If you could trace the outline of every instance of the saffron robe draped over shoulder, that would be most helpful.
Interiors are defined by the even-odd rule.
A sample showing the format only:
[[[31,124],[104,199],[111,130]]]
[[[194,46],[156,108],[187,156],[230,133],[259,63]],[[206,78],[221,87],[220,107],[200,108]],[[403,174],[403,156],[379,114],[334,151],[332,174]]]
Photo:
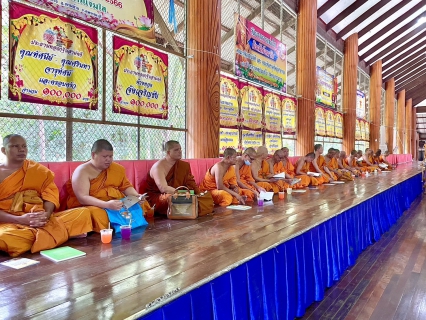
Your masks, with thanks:
[[[237,204],[239,203],[237,199],[225,190],[218,190],[217,187],[215,177],[211,173],[212,166],[207,172],[200,186],[201,191],[210,191],[212,195],[215,204],[222,206],[228,206],[231,204]],[[235,166],[230,166],[226,172],[223,177],[223,183],[228,189],[232,185],[237,187],[237,180],[235,170]],[[239,194],[242,196],[246,196],[249,202],[254,200],[254,195],[253,191],[247,189],[243,189],[239,188]]]
[[[79,208],[51,214],[48,223],[43,227],[35,228],[24,225],[11,223],[0,223],[0,250],[8,252],[10,256],[15,257],[29,250],[34,253],[39,251],[53,248],[67,241],[70,237],[80,235],[92,231],[92,226],[89,210],[82,208]],[[59,208],[59,192],[57,187],[54,183],[54,173],[39,163],[29,160],[25,160],[23,166],[0,183],[0,210],[15,216],[20,216],[32,212],[44,211],[43,202],[46,201],[53,203],[56,209]]]
[[[252,174],[251,166],[246,165],[244,164],[239,168],[240,181],[253,191],[257,192],[257,189],[250,183],[254,183],[255,181]],[[266,191],[270,191],[274,189],[273,188],[271,184],[267,182],[257,182],[256,184],[260,187],[264,188]]]
[[[265,179],[269,179],[268,177],[271,175],[269,162],[267,160],[263,160],[262,163],[261,168],[258,172],[258,176],[261,178]],[[278,193],[280,191],[285,191],[285,190],[289,185],[283,181],[282,180],[278,180],[274,182],[269,182],[269,183],[272,187],[272,189],[274,193]]]
[[[313,186],[318,186],[320,184],[318,180],[316,179],[320,177],[307,176],[310,180],[310,185]],[[310,166],[311,164],[305,161],[302,167],[301,172],[308,174],[306,173],[310,171]]]
[[[167,174],[165,180],[166,178],[167,185],[176,188],[180,186],[185,186],[191,190],[193,190],[196,194],[200,193],[197,185],[191,171],[190,164],[184,161],[178,160],[172,167]],[[147,185],[146,190],[148,198],[147,199],[151,207],[155,205],[155,212],[162,214],[167,214],[168,204],[168,197],[169,195],[161,193],[156,184],[154,179],[151,177],[149,171],[146,179]]]
[[[125,197],[123,192],[128,188],[132,186],[126,176],[124,167],[118,164],[113,162],[110,167],[104,170],[95,178],[90,181],[90,186],[89,195],[103,201],[116,200]],[[109,221],[106,211],[102,208],[91,206],[86,206],[90,211],[94,231],[98,232],[102,229],[107,229]],[[68,193],[67,204],[68,209],[82,206],[78,200],[72,188],[72,178],[66,183],[66,188]]]
[[[296,188],[303,188],[308,187],[311,181],[310,178],[306,175],[296,175],[295,172],[295,168],[291,162],[289,161],[291,160],[287,160],[285,164],[282,161],[284,169],[287,174],[293,178],[297,178],[301,179],[301,181],[293,187]]]
[[[336,170],[338,171],[340,175],[338,178],[338,180],[350,181],[354,181],[353,180],[351,173],[346,171],[340,170],[339,168],[337,159],[333,157],[329,162],[328,165],[327,165],[329,169]]]
[[[312,160],[317,162],[318,167],[322,173],[322,174],[320,177],[316,177],[317,180],[319,184],[328,183],[330,182],[330,179],[328,174],[324,171],[325,161],[324,156],[321,155],[318,157],[319,158]],[[310,163],[310,171],[313,172],[317,172],[313,164],[314,163]]]

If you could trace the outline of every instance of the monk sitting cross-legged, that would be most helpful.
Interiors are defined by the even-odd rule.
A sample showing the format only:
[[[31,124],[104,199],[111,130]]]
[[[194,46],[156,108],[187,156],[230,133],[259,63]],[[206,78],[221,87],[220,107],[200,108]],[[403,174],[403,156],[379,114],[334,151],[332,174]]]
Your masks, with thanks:
[[[389,155],[389,151],[385,151],[383,155],[382,156],[381,151],[380,149],[377,151],[380,151],[379,158],[379,162],[382,163],[386,164],[388,166],[387,168],[388,170],[392,170],[395,169],[395,166],[390,163],[386,160]]]
[[[373,157],[374,163],[378,165],[382,171],[391,171],[393,168],[384,158],[381,153],[381,149],[378,149],[376,153],[375,153]]]
[[[305,174],[300,174],[296,175],[295,168],[288,158],[289,153],[289,149],[286,147],[284,147],[280,150],[282,150],[284,154],[283,156],[282,163],[284,167],[284,169],[287,175],[292,178],[297,178],[301,180],[295,187],[304,188],[308,186],[311,182],[311,181],[310,177]]]
[[[346,162],[349,167],[353,169],[357,170],[360,172],[368,172],[369,170],[365,167],[364,167],[359,163],[358,158],[359,152],[355,150],[352,150],[350,155],[346,158]]]
[[[200,192],[192,174],[189,162],[181,161],[182,155],[182,151],[180,143],[178,141],[170,140],[165,145],[166,157],[154,163],[147,176],[147,187],[146,189],[148,198],[147,199],[151,206],[155,206],[155,212],[163,215],[167,214],[168,204],[168,197],[172,195],[177,187],[184,186],[191,190],[194,190],[195,194],[199,194]]]
[[[348,165],[347,160],[347,156],[345,151],[341,151],[339,155],[338,162],[339,169],[345,170],[349,171],[352,175],[358,176],[362,173],[358,170]]]
[[[107,140],[99,139],[93,145],[91,151],[91,160],[78,166],[74,172],[71,179],[66,184],[68,195],[67,204],[68,208],[72,208],[81,206],[85,206],[90,210],[94,231],[100,232],[100,230],[108,228],[109,220],[107,213],[104,209],[119,210],[123,208],[123,202],[120,200],[126,196],[133,196],[140,197],[129,181],[126,176],[124,167],[118,164],[113,162],[113,147]],[[147,210],[148,203],[142,199],[139,204]]]
[[[328,151],[327,155],[324,157],[328,168],[332,173],[334,173],[338,180],[350,181],[354,181],[353,180],[351,173],[344,169],[339,169],[338,161],[337,159],[340,152],[339,150],[332,148],[331,147]]]
[[[267,148],[263,146],[257,148],[257,156],[252,163],[251,167],[252,171],[252,175],[256,183],[263,188],[268,191],[272,191],[277,194],[279,191],[284,189],[285,185],[281,181],[274,178],[270,171],[269,164],[266,159],[269,157]]]
[[[372,149],[368,148],[367,147],[363,156],[362,155],[362,160],[361,164],[362,166],[367,168],[370,172],[374,172],[375,170],[379,170],[379,167],[376,165],[374,163],[373,156],[372,158],[373,153]]]
[[[256,151],[252,147],[245,149],[243,155],[237,158],[235,166],[235,170],[237,179],[237,183],[240,188],[245,189],[252,190],[255,194],[256,198],[258,196],[258,192],[263,192],[272,190],[272,186],[268,183],[261,183],[260,181],[258,185],[253,177],[251,166],[255,159],[256,159],[257,155]]]
[[[237,184],[237,180],[235,170],[235,165],[237,158],[237,154],[234,148],[225,148],[223,159],[211,167],[207,172],[200,186],[201,191],[210,191],[215,204],[222,206],[228,206],[231,204],[245,204],[246,201],[254,201],[254,195],[253,191],[239,188]]]
[[[0,250],[7,252],[10,256],[15,257],[29,250],[34,253],[39,251],[53,248],[67,241],[70,237],[83,236],[88,232],[92,231],[92,226],[89,209],[80,208],[54,213],[55,209],[59,208],[59,192],[57,187],[54,183],[54,175],[52,171],[38,163],[27,159],[27,147],[25,139],[19,135],[13,134],[5,137],[3,141],[2,153],[6,155],[6,162],[0,165]]]
[[[287,173],[282,161],[285,160],[285,153],[282,149],[275,151],[273,156],[267,160],[269,167],[271,175],[276,175],[282,173],[284,173],[284,179],[280,180],[280,181],[283,185],[284,190],[281,191],[283,191],[287,189],[289,187],[298,189],[302,188],[306,188],[302,185],[298,183],[302,180],[298,178],[295,178],[299,181],[298,182],[294,184],[292,184],[293,177]]]
[[[306,175],[310,178],[310,182],[309,185],[314,186],[320,185],[317,179],[317,177],[307,175],[307,174],[310,170],[310,166],[312,162],[315,158],[315,154],[313,153],[308,153],[308,154],[299,158],[296,163],[296,173],[298,176],[302,175]]]
[[[323,150],[323,146],[320,144],[316,144],[314,147],[315,158],[310,164],[310,171],[312,172],[319,173],[322,175],[318,177],[316,177],[320,185],[321,184],[330,182],[330,180],[335,180],[335,176],[330,171],[327,167],[325,161],[324,156],[322,156]]]

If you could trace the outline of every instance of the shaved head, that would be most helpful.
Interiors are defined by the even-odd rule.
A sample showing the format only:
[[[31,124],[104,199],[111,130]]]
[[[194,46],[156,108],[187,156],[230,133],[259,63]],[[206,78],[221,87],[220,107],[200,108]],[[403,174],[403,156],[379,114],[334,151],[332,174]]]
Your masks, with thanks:
[[[261,146],[257,148],[257,154],[261,155],[268,154],[268,150],[265,146]]]
[[[6,136],[3,139],[3,146],[6,146],[12,138],[20,138],[25,140],[26,139],[22,136],[18,134],[10,134]]]
[[[256,157],[257,155],[257,154],[254,148],[250,147],[246,149],[245,150],[243,154],[244,155],[249,155],[251,157]]]
[[[237,154],[235,153],[237,153],[235,149],[231,148],[226,148],[224,151],[224,158],[231,157],[235,155]]]
[[[181,144],[177,141],[173,140],[171,140],[167,141],[164,145],[164,151],[166,151],[166,152],[171,150],[175,145],[179,145]]]
[[[113,147],[110,142],[104,139],[100,139],[96,141],[95,142],[92,147],[91,152],[94,153],[98,153],[104,150],[109,151],[113,151]]]

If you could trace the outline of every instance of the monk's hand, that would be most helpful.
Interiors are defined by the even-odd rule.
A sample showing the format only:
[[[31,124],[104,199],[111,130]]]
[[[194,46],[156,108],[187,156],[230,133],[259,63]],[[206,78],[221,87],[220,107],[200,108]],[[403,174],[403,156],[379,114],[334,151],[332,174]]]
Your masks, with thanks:
[[[242,195],[237,195],[236,198],[239,202],[240,204],[245,205],[245,201],[244,197],[240,196]]]
[[[261,187],[259,187],[258,190],[258,192],[266,192],[266,189],[265,189]]]
[[[48,220],[46,212],[42,211],[43,212],[37,212],[29,213],[25,214],[20,217],[20,222],[21,224],[36,228],[45,226]]]
[[[279,180],[275,178],[270,178],[269,181],[272,182],[276,182]]]
[[[120,210],[123,206],[123,202],[120,200],[110,200],[106,202],[106,204],[105,208],[113,210]]]

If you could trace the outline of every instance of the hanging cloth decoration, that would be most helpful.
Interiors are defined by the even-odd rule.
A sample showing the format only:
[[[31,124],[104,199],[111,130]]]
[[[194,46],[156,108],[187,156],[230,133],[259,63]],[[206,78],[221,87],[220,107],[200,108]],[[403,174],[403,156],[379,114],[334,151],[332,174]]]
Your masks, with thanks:
[[[177,28],[177,22],[176,18],[175,7],[174,0],[170,0],[169,3],[169,17],[168,22],[174,26],[174,32],[176,35],[178,31]]]

